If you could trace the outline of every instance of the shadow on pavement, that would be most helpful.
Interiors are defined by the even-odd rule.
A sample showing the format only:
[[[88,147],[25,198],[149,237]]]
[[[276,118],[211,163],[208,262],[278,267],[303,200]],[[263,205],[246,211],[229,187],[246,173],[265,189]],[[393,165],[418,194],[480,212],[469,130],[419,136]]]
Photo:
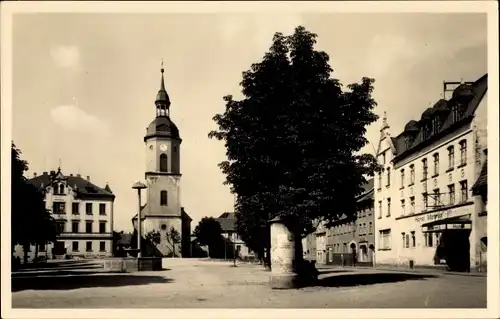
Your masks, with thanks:
[[[319,275],[322,275],[334,273],[341,273],[352,272],[352,270],[327,270],[323,271],[321,270],[317,270],[319,271]]]
[[[402,273],[354,273],[350,274],[331,276],[327,277],[319,280],[315,286],[330,287],[349,287],[361,285],[368,285],[386,283],[391,283],[412,280],[420,280],[430,278],[434,278],[437,276],[429,275],[414,274]]]
[[[86,275],[76,274],[69,276],[33,277],[29,278],[12,278],[12,292],[16,292],[24,290],[72,290],[81,288],[102,287],[109,287],[132,286],[160,283],[169,283],[174,281],[166,277],[156,276],[130,275],[122,274]]]
[[[46,271],[42,272],[38,271],[12,273],[11,276],[12,279],[36,278],[45,277],[53,277],[73,275],[89,275],[94,274],[103,273],[103,271],[87,270],[84,271],[80,270],[54,270],[50,271]]]

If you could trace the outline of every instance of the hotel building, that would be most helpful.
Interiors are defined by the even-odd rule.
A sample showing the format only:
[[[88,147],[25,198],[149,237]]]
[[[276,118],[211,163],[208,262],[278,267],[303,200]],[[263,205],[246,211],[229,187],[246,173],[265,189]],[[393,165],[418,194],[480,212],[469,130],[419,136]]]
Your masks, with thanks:
[[[383,168],[375,177],[375,197],[376,259],[377,266],[387,264],[407,267],[422,266],[447,266],[449,270],[466,271],[480,268],[484,261],[486,246],[486,201],[481,195],[473,196],[472,187],[476,182],[486,162],[487,134],[487,74],[474,82],[464,83],[444,82],[444,98],[440,100],[432,107],[425,110],[419,121],[409,121],[399,135],[391,137],[385,114],[377,154],[378,159]],[[452,92],[451,96],[447,99],[448,92]]]
[[[58,168],[58,171],[44,172],[40,175],[35,174],[28,182],[44,191],[46,208],[50,211],[56,221],[60,233],[55,243],[39,245],[38,250],[38,256],[45,256],[50,259],[55,258],[63,258],[67,256],[89,258],[112,256],[113,226],[113,207],[115,196],[108,185],[101,188],[90,182],[90,176],[85,179],[78,174],[66,176]],[[22,259],[24,254],[22,246],[17,245],[14,254]],[[30,260],[35,256],[35,245],[27,253]]]

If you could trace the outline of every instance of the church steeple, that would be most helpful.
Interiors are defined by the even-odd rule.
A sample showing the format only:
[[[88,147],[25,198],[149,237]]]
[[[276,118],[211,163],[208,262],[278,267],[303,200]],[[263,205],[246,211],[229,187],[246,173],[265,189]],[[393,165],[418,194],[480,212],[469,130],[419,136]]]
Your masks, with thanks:
[[[169,97],[166,91],[164,83],[164,74],[163,61],[162,59],[161,66],[161,81],[160,88],[157,94],[155,102],[156,108],[157,109],[156,114],[157,117],[164,116],[169,116],[169,108],[171,103],[170,102]]]

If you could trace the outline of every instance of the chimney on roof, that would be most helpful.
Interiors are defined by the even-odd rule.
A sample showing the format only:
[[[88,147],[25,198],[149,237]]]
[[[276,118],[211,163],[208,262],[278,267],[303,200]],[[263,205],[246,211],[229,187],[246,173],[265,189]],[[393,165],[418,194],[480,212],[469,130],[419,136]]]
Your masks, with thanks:
[[[73,177],[73,174],[70,174],[70,177]]]
[[[50,173],[50,175],[55,175],[55,171],[53,170],[51,170]]]
[[[37,173],[35,172],[34,171],[33,177],[36,178],[37,177]]]
[[[87,176],[87,181],[90,182],[90,176]]]
[[[81,175],[79,174],[75,175],[78,177],[81,177]]]
[[[43,173],[43,175],[47,175],[48,174],[45,170]]]

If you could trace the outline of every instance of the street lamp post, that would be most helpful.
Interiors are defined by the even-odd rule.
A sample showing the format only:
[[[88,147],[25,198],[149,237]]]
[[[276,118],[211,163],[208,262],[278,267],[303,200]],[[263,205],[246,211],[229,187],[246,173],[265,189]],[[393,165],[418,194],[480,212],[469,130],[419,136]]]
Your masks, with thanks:
[[[138,204],[137,225],[137,247],[138,251],[137,256],[139,259],[141,256],[141,190],[146,188],[148,187],[144,184],[140,182],[135,182],[132,187],[133,189],[137,189],[138,193]]]

